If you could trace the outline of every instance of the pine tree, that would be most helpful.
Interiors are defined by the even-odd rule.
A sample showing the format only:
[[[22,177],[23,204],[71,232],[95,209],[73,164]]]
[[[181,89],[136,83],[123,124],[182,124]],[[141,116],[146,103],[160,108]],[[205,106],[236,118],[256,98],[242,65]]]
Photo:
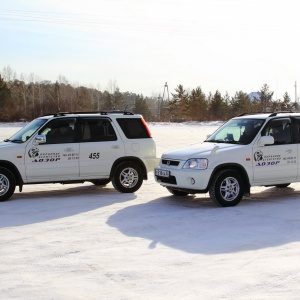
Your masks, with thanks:
[[[228,107],[227,106],[219,91],[216,91],[214,95],[210,94],[209,99],[209,113],[211,120],[226,120],[226,115]]]
[[[248,94],[245,93],[241,91],[237,92],[236,92],[235,96],[231,99],[230,103],[231,111],[232,112],[231,115],[234,116],[241,115],[239,114],[246,113],[250,113],[251,111],[251,102],[249,97]]]
[[[286,91],[285,94],[283,96],[282,108],[283,110],[287,110],[291,109],[291,99],[288,93]]]
[[[264,84],[258,93],[259,93],[260,102],[262,110],[262,111],[266,111],[271,107],[272,103],[272,99],[274,92],[269,91],[269,86],[266,84]]]
[[[189,109],[188,113],[192,120],[195,121],[203,121],[207,120],[207,113],[208,105],[205,94],[202,91],[200,87],[196,87],[198,88],[192,90],[191,93],[189,103]]]
[[[173,99],[169,101],[169,111],[171,118],[171,120],[183,120],[187,118],[188,117],[189,101],[189,96],[186,92],[182,85],[178,85],[175,89],[176,94],[172,94],[173,98]]]

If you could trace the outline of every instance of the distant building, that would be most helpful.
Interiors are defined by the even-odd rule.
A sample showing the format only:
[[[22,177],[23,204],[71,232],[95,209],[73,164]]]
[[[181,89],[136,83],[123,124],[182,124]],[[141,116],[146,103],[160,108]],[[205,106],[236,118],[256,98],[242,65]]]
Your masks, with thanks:
[[[250,92],[252,93],[248,94],[250,101],[254,101],[255,99],[260,100],[260,93],[258,92]]]

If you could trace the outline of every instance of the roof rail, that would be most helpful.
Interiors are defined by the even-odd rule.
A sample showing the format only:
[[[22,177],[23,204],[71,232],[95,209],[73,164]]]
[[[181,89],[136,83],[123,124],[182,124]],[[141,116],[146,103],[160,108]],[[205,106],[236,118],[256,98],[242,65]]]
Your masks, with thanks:
[[[63,116],[73,114],[96,114],[101,112],[58,112],[56,113],[48,113],[42,116],[46,116],[53,115],[55,117],[59,116]]]
[[[276,116],[277,114],[282,113],[294,113],[297,111],[288,110],[290,111],[278,111],[271,113],[270,117]]]
[[[118,110],[113,110],[111,111],[103,111],[99,112],[103,115],[112,114],[119,114],[130,115],[134,115],[134,113],[128,111]]]
[[[266,112],[257,112],[243,113],[239,115],[238,116],[238,117],[247,115],[258,114],[271,114],[268,116],[272,117],[275,116],[280,113],[295,113],[299,111],[287,110],[286,111],[282,111]]]
[[[243,113],[237,116],[238,117],[248,115],[258,114],[262,114],[271,113],[269,112],[250,112],[248,113]]]
[[[110,111],[81,111],[67,112],[49,113],[42,116],[47,116],[52,115],[55,117],[76,114],[98,114],[102,115],[115,114],[134,115],[134,113],[127,111],[117,110],[114,110]]]

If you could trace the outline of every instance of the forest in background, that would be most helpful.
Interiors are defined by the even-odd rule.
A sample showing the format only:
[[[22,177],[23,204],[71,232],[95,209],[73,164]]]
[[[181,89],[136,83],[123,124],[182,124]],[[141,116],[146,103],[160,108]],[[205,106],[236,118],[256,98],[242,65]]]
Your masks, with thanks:
[[[253,98],[243,91],[237,91],[234,96],[229,96],[227,92],[223,95],[218,91],[211,93],[205,94],[200,86],[193,89],[185,89],[180,83],[175,89],[170,98],[166,100],[159,96],[155,97],[148,97],[128,91],[121,92],[115,81],[109,81],[108,88],[103,91],[95,87],[85,87],[78,84],[71,84],[64,76],[60,75],[55,83],[45,80],[38,80],[34,74],[27,76],[22,74],[19,78],[13,69],[7,66],[0,73],[0,122],[29,121],[35,118],[49,113],[82,111],[80,112],[120,110],[124,110],[143,115],[147,121],[173,122],[192,121],[223,121],[243,113],[271,111],[283,111],[298,110],[298,104],[292,101],[287,91],[280,99],[273,99],[274,92],[270,90],[268,84],[263,84]]]

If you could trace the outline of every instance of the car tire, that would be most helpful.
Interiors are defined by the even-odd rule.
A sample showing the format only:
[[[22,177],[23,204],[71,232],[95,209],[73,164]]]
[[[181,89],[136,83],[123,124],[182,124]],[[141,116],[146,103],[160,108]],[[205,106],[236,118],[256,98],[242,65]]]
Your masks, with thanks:
[[[112,180],[108,179],[97,179],[95,180],[91,180],[91,184],[92,183],[97,186],[103,186],[107,184]]]
[[[9,170],[3,167],[0,167],[0,202],[8,200],[13,194],[15,190],[16,185],[16,181],[14,176],[12,172]]]
[[[112,183],[115,189],[122,193],[133,193],[137,191],[141,186],[143,181],[142,171],[138,164],[134,162],[126,162],[119,164],[116,168],[112,179]]]
[[[189,194],[186,192],[180,191],[175,189],[175,190],[171,188],[166,187],[168,188],[166,189],[172,194],[176,196],[186,196]]]
[[[241,200],[243,196],[244,192],[244,183],[241,177],[238,172],[230,169],[225,169],[217,172],[213,179],[211,186],[209,189],[209,193],[212,200],[216,205],[224,207],[236,206]]]
[[[285,188],[289,186],[290,184],[291,183],[287,183],[285,184],[281,184],[275,185],[275,187],[280,188]]]

